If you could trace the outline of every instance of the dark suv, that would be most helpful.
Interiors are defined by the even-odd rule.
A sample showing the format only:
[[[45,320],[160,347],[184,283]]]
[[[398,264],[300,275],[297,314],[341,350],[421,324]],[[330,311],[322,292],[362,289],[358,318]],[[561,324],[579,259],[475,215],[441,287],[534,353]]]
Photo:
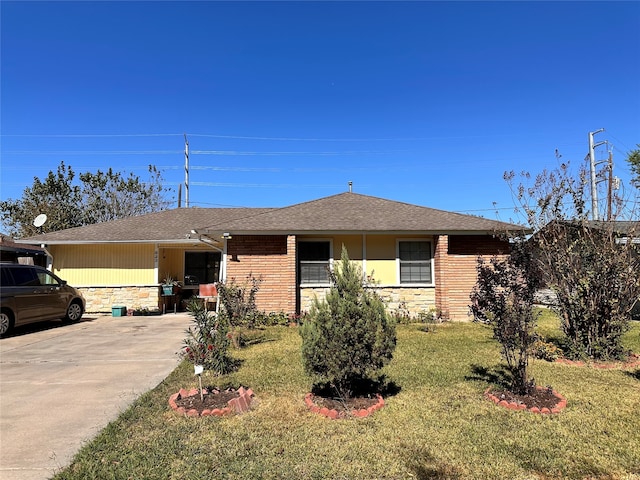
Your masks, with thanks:
[[[47,270],[38,266],[4,263],[0,265],[0,336],[5,335],[15,326],[48,320],[63,319],[70,322],[78,321],[82,317],[85,307],[85,301],[80,292]]]

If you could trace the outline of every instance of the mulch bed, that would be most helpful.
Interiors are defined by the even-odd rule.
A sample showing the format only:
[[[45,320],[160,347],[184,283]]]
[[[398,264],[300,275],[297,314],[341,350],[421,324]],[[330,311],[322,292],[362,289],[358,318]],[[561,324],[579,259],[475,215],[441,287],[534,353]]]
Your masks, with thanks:
[[[361,418],[369,416],[379,409],[383,407],[385,403],[381,395],[369,396],[358,396],[341,399],[333,397],[327,397],[308,393],[305,397],[304,402],[311,411],[332,419],[338,419],[358,417]]]
[[[186,410],[195,409],[201,412],[206,409],[221,409],[227,407],[228,401],[238,397],[238,392],[234,390],[219,391],[213,390],[203,395],[203,399],[197,394],[178,398],[175,402],[177,406],[185,408]]]
[[[329,410],[334,409],[338,411],[338,412],[349,413],[355,410],[366,409],[378,403],[378,398],[362,397],[357,397],[349,398],[344,400],[335,398],[330,398],[315,396],[313,397],[314,403],[319,406],[328,408]]]
[[[527,410],[534,413],[541,413],[545,414],[558,413],[566,407],[567,399],[550,388],[540,387],[536,387],[536,389],[527,395],[518,395],[506,389],[494,389],[490,388],[485,391],[485,396],[496,404],[512,410]]]
[[[172,409],[187,416],[195,417],[200,416],[220,416],[244,413],[251,409],[254,402],[254,394],[252,390],[241,387],[237,389],[230,388],[223,391],[213,388],[204,388],[202,398],[198,389],[186,390],[182,389],[177,393],[172,395],[169,399],[169,404]]]

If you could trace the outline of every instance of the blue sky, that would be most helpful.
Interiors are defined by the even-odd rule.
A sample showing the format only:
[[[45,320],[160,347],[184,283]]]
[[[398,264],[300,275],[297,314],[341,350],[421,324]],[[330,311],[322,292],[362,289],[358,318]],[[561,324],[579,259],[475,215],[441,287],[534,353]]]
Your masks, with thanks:
[[[184,133],[190,142],[190,206],[284,206],[346,191],[351,180],[354,192],[453,211],[510,220],[514,204],[502,174],[508,170],[536,172],[559,165],[555,150],[577,167],[588,153],[588,132],[606,128],[595,140],[610,142],[617,174],[627,184],[630,176],[625,154],[640,142],[640,2],[150,2],[1,2],[1,199],[21,197],[23,189],[64,162],[78,172],[113,169],[146,177],[147,164],[157,165],[177,198],[178,185],[184,181]],[[605,145],[598,149],[597,159],[608,156]]]

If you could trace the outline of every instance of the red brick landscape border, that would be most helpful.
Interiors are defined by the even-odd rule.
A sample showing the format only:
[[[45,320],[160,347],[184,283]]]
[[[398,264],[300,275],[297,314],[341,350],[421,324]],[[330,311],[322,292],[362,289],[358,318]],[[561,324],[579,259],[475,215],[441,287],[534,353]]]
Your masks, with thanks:
[[[313,402],[314,395],[308,392],[305,396],[304,401],[307,406],[313,413],[317,413],[331,419],[343,418],[337,410],[333,409],[330,410],[325,407],[320,407]],[[362,418],[369,416],[380,409],[385,405],[385,402],[381,395],[377,394],[378,402],[366,409],[353,410],[350,416]]]
[[[527,406],[521,403],[509,402],[503,399],[498,398],[497,396],[490,393],[491,387],[490,387],[484,393],[485,397],[497,404],[508,409],[518,411],[523,410],[527,410],[533,413],[544,414],[556,414],[561,412],[567,405],[567,401],[565,397],[554,391],[552,391],[553,395],[558,398],[558,402],[555,407],[550,409],[545,407],[541,409],[537,407],[527,408]],[[537,386],[537,390],[543,390],[546,388]]]
[[[172,409],[187,416],[193,417],[202,416],[221,416],[230,415],[234,413],[239,414],[247,412],[250,409],[254,399],[254,393],[251,389],[247,389],[240,387],[237,391],[238,397],[232,399],[227,402],[228,406],[221,409],[205,409],[201,413],[194,409],[187,410],[183,407],[179,407],[176,403],[176,400],[191,396],[199,395],[199,390],[194,388],[189,390],[182,389],[178,392],[169,398],[169,404]],[[208,393],[205,388],[204,393]]]
[[[640,355],[632,354],[627,362],[593,362],[575,361],[563,358],[559,358],[554,361],[557,363],[561,363],[567,365],[583,367],[581,366],[590,366],[597,369],[623,369],[640,367]]]

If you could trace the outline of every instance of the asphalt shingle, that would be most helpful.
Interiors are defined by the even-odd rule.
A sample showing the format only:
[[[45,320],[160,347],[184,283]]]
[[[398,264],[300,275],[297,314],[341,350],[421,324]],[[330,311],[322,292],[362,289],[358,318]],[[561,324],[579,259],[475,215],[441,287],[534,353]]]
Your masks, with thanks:
[[[47,244],[70,243],[135,242],[159,242],[184,241],[193,229],[202,234],[218,234],[225,232],[240,234],[269,234],[375,232],[466,233],[489,233],[523,227],[498,221],[348,192],[281,208],[179,208],[108,222],[54,232],[23,239],[21,243],[40,243]]]

